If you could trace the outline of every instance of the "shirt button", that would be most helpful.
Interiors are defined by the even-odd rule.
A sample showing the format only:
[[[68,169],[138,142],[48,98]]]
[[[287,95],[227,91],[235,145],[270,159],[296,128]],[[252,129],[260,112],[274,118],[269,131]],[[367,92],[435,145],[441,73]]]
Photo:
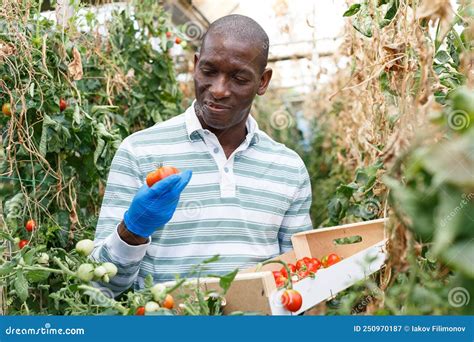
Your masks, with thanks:
[[[224,167],[224,170],[227,174],[229,172],[229,168],[228,167]]]
[[[213,151],[215,152],[213,153],[218,153],[219,151],[220,150],[216,147],[216,149],[215,147]]]

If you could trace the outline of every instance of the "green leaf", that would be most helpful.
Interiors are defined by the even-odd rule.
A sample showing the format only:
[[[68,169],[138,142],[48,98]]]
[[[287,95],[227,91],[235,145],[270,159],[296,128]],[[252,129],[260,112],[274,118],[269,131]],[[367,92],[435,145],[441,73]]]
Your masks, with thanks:
[[[148,274],[145,278],[144,282],[145,288],[149,288],[153,287],[154,283],[153,276],[150,274]]]
[[[14,282],[14,287],[17,294],[19,298],[22,302],[25,302],[28,297],[28,282],[25,277],[22,271],[17,271],[16,276],[16,278]]]
[[[7,262],[0,266],[0,276],[4,276],[9,274],[10,273],[11,273],[15,266],[15,264],[10,261]]]
[[[353,5],[348,8],[350,9],[348,9],[344,12],[343,17],[349,17],[354,15],[358,13],[360,9],[361,5],[362,4],[353,4]]]
[[[442,64],[446,63],[450,60],[450,56],[447,52],[443,50],[440,50],[436,53],[435,58],[436,59]]]
[[[220,277],[219,285],[223,290],[225,295],[226,291],[227,292],[235,278],[238,272],[238,269],[233,270],[235,271],[229,273],[225,275]]]
[[[215,255],[212,257],[203,261],[202,263],[205,264],[211,263],[213,262],[217,262],[219,260],[220,256],[218,254],[216,255]]]
[[[29,282],[34,283],[42,282],[48,279],[50,272],[42,270],[33,270],[35,271],[30,271],[26,273],[26,277]]]

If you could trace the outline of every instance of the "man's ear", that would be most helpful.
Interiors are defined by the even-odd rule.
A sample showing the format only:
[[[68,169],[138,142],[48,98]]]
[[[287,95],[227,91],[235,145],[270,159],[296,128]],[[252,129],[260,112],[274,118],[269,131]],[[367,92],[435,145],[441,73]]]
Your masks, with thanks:
[[[269,85],[272,75],[272,69],[270,68],[265,68],[265,69],[261,77],[259,86],[257,92],[258,95],[264,95]]]

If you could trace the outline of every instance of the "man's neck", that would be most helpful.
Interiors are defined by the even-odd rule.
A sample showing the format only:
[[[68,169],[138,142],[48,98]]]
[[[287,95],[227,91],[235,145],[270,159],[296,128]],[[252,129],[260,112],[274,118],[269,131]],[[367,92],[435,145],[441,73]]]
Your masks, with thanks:
[[[246,124],[247,118],[235,126],[231,127],[232,128],[222,130],[213,128],[206,125],[203,119],[198,115],[198,118],[203,128],[208,130],[215,134],[219,141],[226,154],[227,158],[231,155],[234,150],[238,148],[245,139],[247,134],[248,134]]]

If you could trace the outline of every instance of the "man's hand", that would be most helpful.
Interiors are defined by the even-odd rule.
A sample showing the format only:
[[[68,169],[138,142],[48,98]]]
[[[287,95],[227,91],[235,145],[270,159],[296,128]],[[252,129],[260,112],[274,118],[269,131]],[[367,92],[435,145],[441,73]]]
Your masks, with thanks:
[[[125,213],[124,218],[124,222],[128,230],[137,235],[144,238],[148,238],[154,231],[163,226],[170,221],[177,207],[180,195],[183,190],[190,180],[192,173],[189,169],[183,173],[172,175],[156,183],[150,188],[146,183],[141,187],[135,196],[129,208]]]

